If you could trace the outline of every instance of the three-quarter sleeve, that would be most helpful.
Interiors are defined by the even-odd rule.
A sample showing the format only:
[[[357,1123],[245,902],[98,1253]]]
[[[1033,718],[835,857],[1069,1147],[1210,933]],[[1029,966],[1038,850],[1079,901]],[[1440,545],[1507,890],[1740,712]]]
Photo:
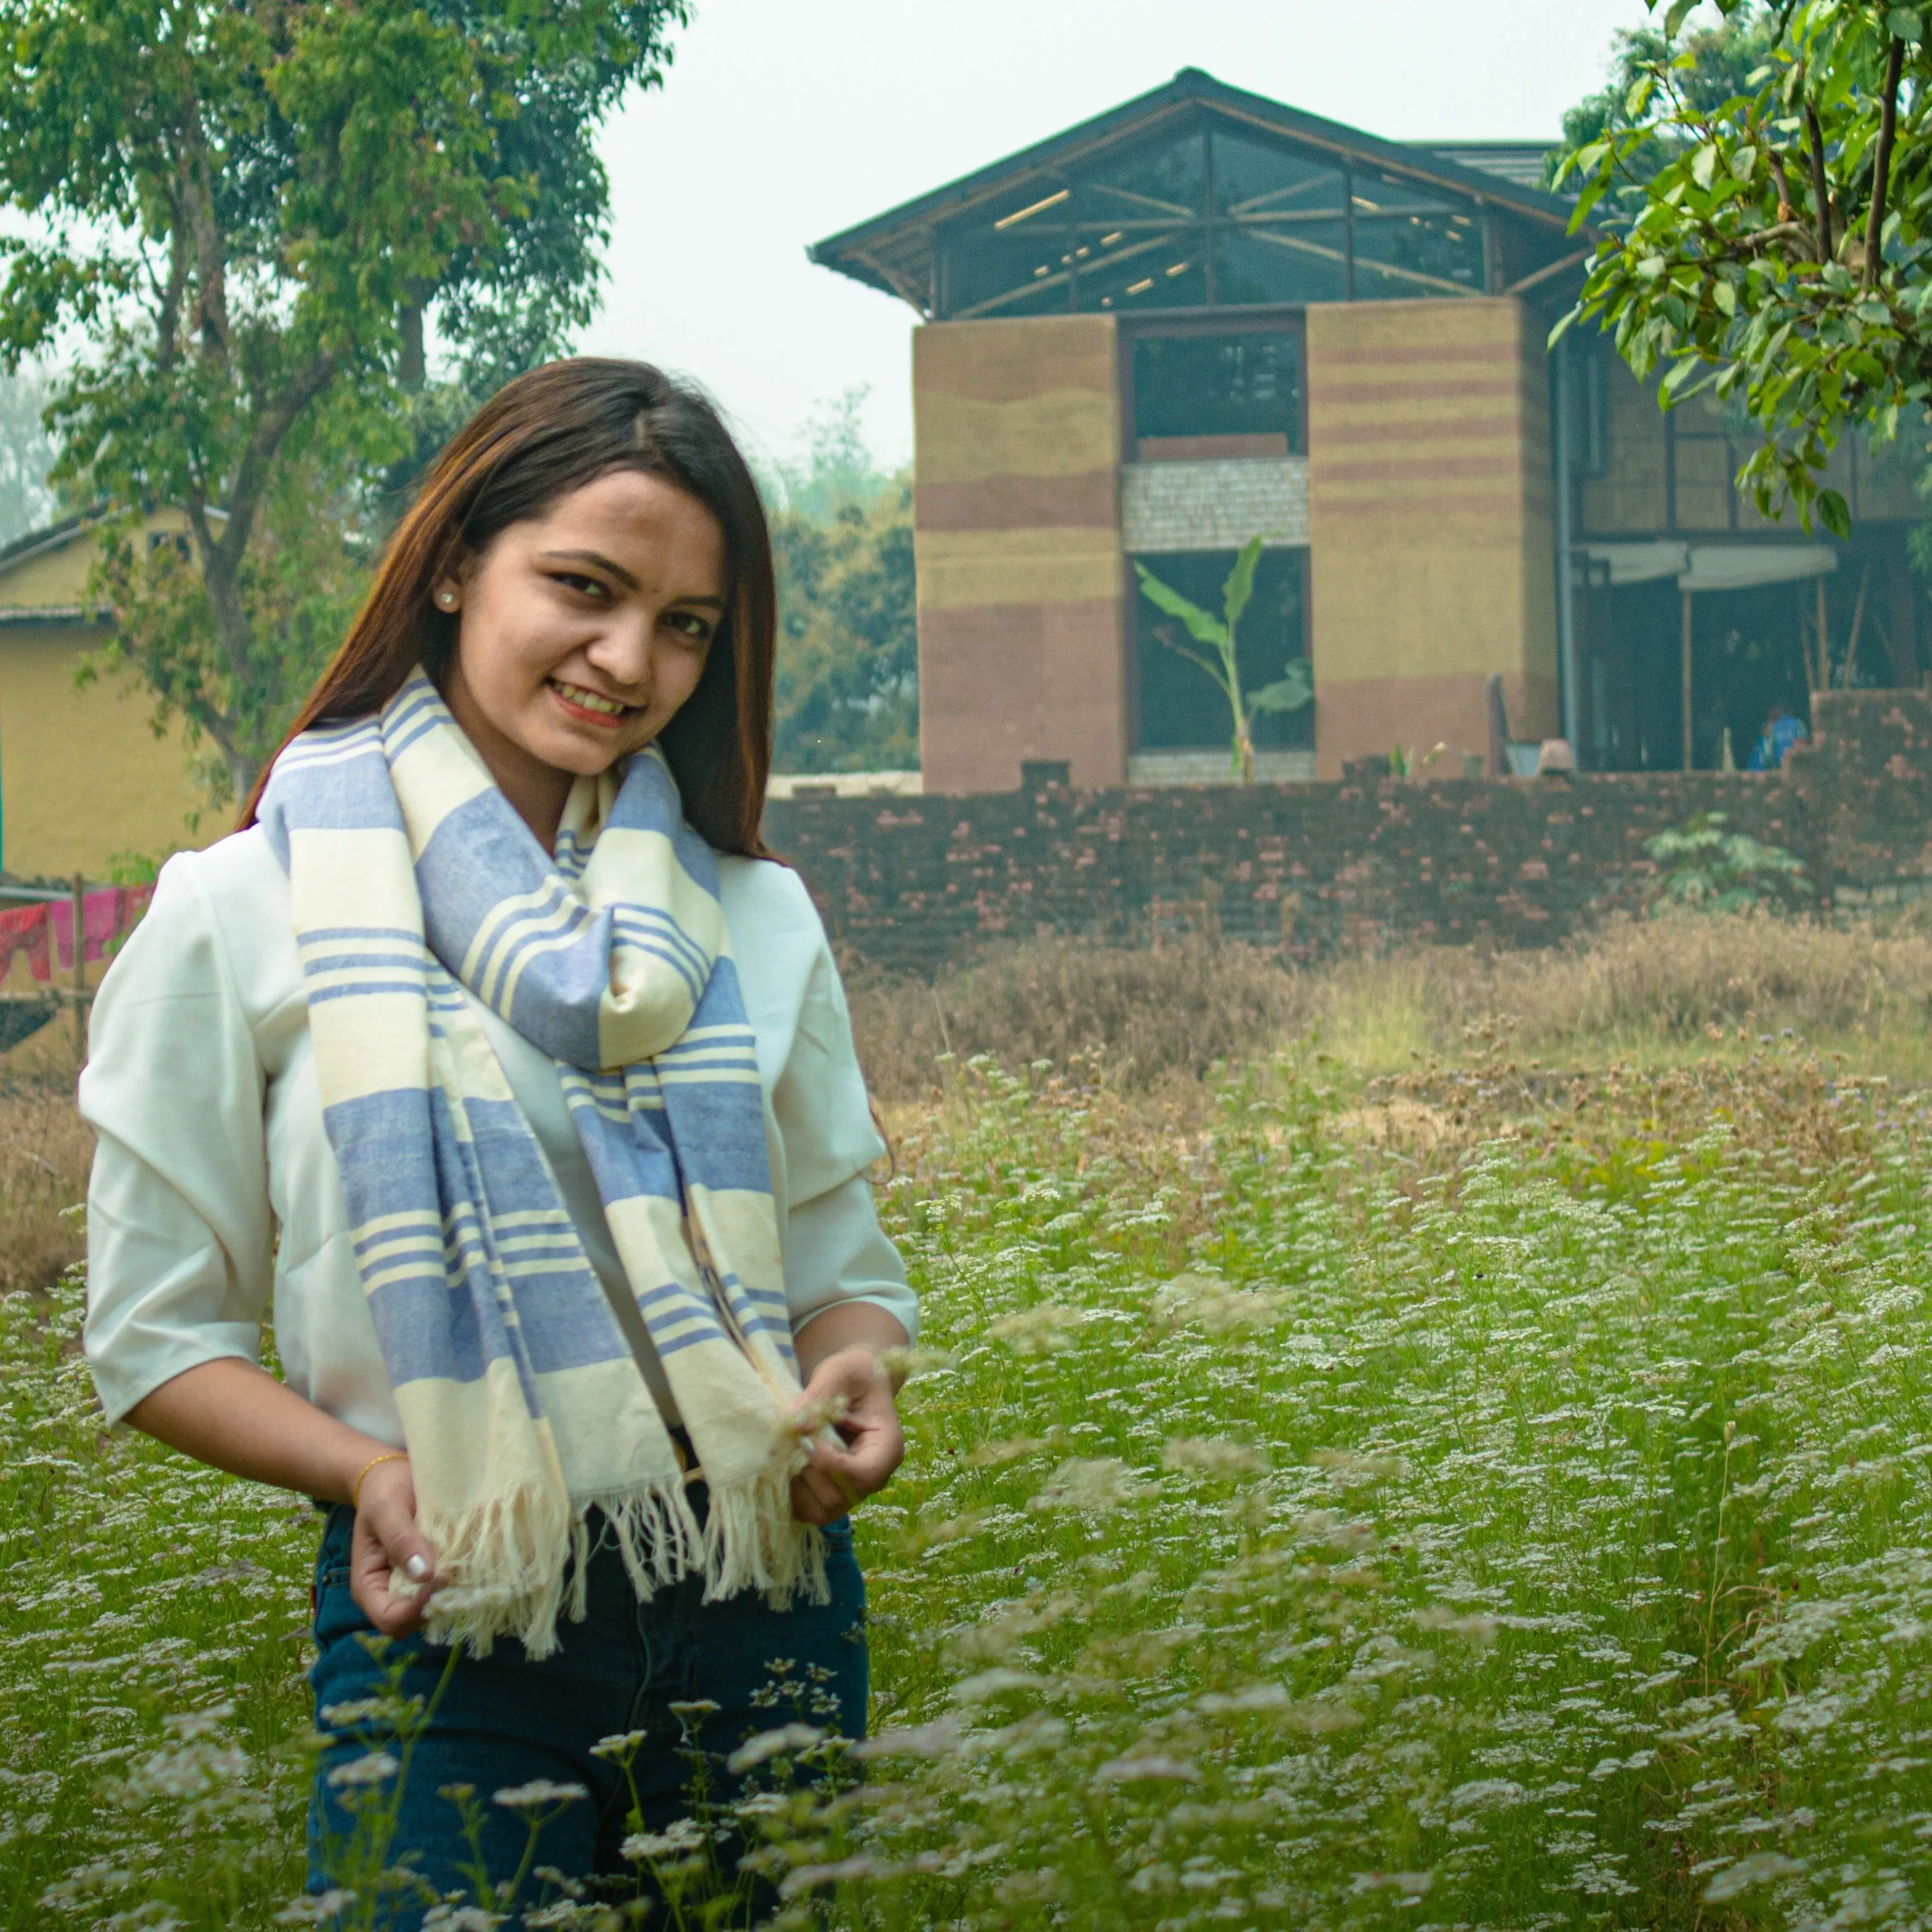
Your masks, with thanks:
[[[790,1053],[772,1095],[773,1112],[784,1144],[788,1202],[785,1269],[788,1297],[794,1332],[834,1304],[854,1300],[874,1303],[896,1316],[912,1339],[917,1333],[917,1302],[898,1252],[879,1226],[866,1171],[886,1151],[875,1126],[854,1044],[848,1007],[829,946],[818,928],[817,948],[808,976]]]
[[[164,1382],[209,1359],[259,1359],[260,1319],[272,1290],[273,1242],[263,1118],[264,1071],[217,925],[189,854],[165,866],[149,910],[107,974],[92,1008],[89,1060],[80,1084],[80,1109],[99,1137],[88,1200],[88,1308],[83,1344],[104,1411],[113,1422]]]

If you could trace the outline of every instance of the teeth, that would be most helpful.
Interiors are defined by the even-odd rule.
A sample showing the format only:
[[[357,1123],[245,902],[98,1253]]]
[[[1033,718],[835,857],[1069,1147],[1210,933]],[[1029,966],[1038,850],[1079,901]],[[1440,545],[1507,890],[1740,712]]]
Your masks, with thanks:
[[[558,679],[551,679],[550,682],[554,688],[571,701],[584,708],[607,715],[621,716],[629,708],[626,705]]]

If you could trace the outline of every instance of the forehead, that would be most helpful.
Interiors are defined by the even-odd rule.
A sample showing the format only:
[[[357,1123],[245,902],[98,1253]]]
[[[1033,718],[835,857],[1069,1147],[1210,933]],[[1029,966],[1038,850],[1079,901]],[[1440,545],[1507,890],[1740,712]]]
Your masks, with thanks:
[[[656,558],[685,572],[722,576],[724,549],[723,534],[713,514],[694,496],[664,478],[635,471],[612,472],[562,496],[524,530],[535,548],[593,546],[628,566]]]

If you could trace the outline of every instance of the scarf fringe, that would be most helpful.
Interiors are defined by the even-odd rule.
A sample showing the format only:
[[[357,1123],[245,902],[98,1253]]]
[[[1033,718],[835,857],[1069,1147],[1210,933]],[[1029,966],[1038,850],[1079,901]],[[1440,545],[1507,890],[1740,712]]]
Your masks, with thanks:
[[[781,1463],[742,1482],[710,1487],[702,1552],[706,1602],[720,1600],[750,1588],[761,1592],[770,1608],[784,1610],[798,1600],[820,1606],[830,1601],[824,1539],[818,1528],[798,1521],[791,1514],[790,1472]]]
[[[789,1477],[769,1471],[748,1481],[710,1491],[707,1516],[701,1526],[682,1482],[582,1499],[561,1509],[544,1486],[530,1485],[484,1504],[425,1519],[423,1526],[445,1574],[458,1580],[432,1598],[428,1614],[436,1642],[464,1643],[477,1658],[488,1657],[498,1637],[514,1637],[533,1662],[558,1650],[560,1617],[580,1623],[587,1617],[591,1510],[598,1511],[615,1539],[632,1586],[640,1602],[693,1573],[704,1576],[706,1603],[758,1589],[773,1610],[830,1602],[824,1539],[819,1530],[791,1516]],[[413,1592],[398,1573],[398,1594]]]

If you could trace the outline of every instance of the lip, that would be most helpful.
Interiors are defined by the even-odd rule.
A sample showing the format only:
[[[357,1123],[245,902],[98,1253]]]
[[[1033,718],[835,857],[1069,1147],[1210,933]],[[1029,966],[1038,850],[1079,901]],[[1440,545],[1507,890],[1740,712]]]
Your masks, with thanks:
[[[576,703],[560,689],[555,680],[545,680],[545,688],[561,710],[572,720],[607,730],[622,729],[635,714],[639,707],[628,705],[622,712],[614,714],[595,710]]]

